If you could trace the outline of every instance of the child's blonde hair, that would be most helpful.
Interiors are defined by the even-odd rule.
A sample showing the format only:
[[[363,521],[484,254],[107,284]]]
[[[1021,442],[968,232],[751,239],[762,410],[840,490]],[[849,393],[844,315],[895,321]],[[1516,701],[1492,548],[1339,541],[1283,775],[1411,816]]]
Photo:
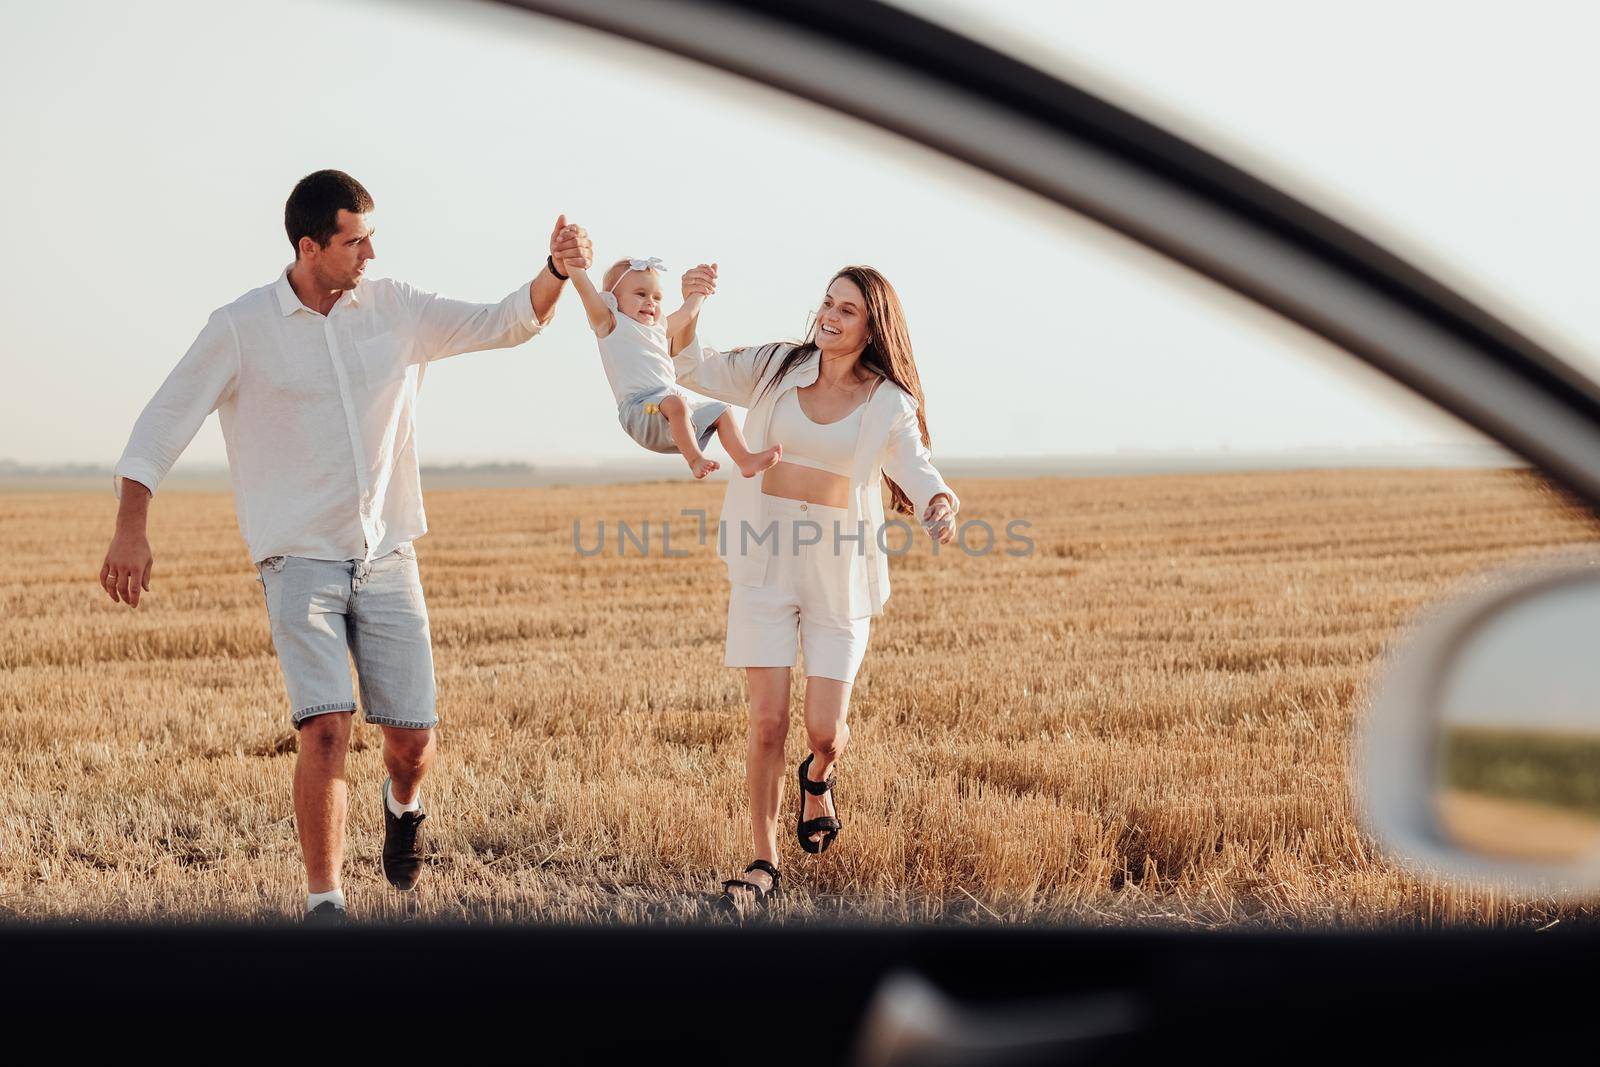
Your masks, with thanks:
[[[631,257],[626,257],[619,260],[608,268],[603,278],[603,292],[611,292],[630,268]]]

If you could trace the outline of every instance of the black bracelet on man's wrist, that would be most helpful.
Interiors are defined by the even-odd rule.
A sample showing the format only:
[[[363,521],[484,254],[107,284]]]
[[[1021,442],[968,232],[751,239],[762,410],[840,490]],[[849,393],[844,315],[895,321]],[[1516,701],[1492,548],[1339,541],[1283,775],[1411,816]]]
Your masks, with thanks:
[[[547,255],[547,268],[552,275],[558,279],[564,281],[569,280],[569,276],[558,271],[555,266],[552,255]]]

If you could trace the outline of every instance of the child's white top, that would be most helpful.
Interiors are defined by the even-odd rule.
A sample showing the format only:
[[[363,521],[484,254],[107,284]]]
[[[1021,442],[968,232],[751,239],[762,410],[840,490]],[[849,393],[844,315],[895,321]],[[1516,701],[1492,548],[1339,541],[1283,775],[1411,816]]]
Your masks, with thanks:
[[[618,405],[638,395],[663,389],[678,390],[667,332],[662,325],[647,326],[621,312],[613,293],[600,293],[602,301],[613,313],[614,327],[606,337],[597,337],[603,368]]]

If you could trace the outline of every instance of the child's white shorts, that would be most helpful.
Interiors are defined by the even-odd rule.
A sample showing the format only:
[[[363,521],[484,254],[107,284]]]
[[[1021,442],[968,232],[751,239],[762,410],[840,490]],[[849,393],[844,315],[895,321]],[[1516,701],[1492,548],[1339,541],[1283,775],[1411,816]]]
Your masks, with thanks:
[[[662,388],[630,397],[621,403],[618,409],[619,422],[629,437],[646,449],[663,454],[678,454],[679,450],[672,438],[667,416],[659,410],[660,402],[668,396],[679,395],[688,408],[698,447],[704,450],[715,431],[715,423],[729,407],[726,403],[692,395],[682,390]]]
[[[767,568],[766,584],[759,586],[732,584],[729,601],[725,663],[728,667],[795,667],[798,652],[803,651],[805,677],[825,677],[852,683],[867,649],[871,617],[849,619],[841,608],[841,592],[847,588],[850,541],[841,550],[831,536],[836,522],[847,531],[845,509],[763,495],[764,512],[780,529],[774,552]],[[814,524],[823,533],[817,544],[805,544],[817,531],[804,524]],[[762,552],[774,551],[763,544],[748,550]],[[803,527],[809,531],[798,537],[795,531]]]

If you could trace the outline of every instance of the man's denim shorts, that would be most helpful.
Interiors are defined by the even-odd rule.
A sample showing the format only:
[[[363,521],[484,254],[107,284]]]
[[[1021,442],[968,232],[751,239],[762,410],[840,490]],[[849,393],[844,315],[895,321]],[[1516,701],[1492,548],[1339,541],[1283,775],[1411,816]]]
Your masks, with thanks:
[[[392,552],[368,563],[358,560],[330,561],[294,556],[271,556],[257,564],[266,599],[273,641],[285,679],[295,728],[318,714],[356,711],[349,666],[354,659],[365,722],[426,730],[436,725],[436,692],[429,623],[413,546],[407,541]]]

